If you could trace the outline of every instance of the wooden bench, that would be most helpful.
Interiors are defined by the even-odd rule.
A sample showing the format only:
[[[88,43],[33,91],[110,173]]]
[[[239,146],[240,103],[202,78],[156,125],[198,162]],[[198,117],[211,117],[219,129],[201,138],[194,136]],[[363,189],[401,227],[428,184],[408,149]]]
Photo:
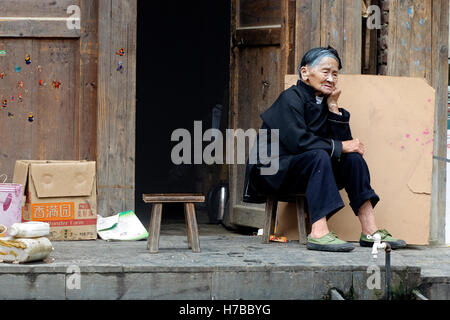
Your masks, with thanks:
[[[309,215],[305,210],[305,198],[304,194],[296,194],[287,196],[284,198],[295,198],[296,206],[297,220],[299,236],[299,244],[306,244],[307,240],[307,236],[311,231],[311,224]],[[277,214],[277,209],[278,201],[282,201],[285,199],[272,195],[267,197],[265,209],[265,217],[262,240],[262,243],[270,243],[270,235],[274,234],[275,225]]]
[[[143,194],[143,201],[146,203],[153,203],[149,228],[149,236],[147,242],[147,249],[152,253],[157,253],[159,248],[159,244],[161,220],[162,208],[163,203],[184,203],[185,220],[186,224],[188,244],[188,248],[191,248],[193,252],[197,253],[200,252],[200,246],[196,216],[194,203],[205,202],[205,197],[201,194],[177,194],[166,193],[164,194]]]

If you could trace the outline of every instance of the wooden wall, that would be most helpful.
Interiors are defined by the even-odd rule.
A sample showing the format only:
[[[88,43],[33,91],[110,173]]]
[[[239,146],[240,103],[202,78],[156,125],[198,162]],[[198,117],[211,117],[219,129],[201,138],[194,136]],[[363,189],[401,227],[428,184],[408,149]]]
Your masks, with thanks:
[[[98,84],[97,156],[98,209],[100,213],[107,216],[128,210],[134,210],[135,172],[135,152],[136,76],[136,38],[137,0],[99,0],[99,13]],[[122,47],[124,51],[124,56],[117,54]],[[122,70],[118,70],[120,61],[123,65]]]
[[[325,47],[329,45],[335,48],[341,56],[343,68],[340,72],[350,74],[361,74],[362,22],[362,10],[361,1],[347,0],[296,0],[295,59],[297,65],[305,53],[312,48],[321,46]]]

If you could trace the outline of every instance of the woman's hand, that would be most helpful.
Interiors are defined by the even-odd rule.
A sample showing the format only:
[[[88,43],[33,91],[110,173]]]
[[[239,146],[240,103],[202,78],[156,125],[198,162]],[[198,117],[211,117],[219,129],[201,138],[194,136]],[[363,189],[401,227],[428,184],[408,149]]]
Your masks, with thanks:
[[[345,153],[349,153],[356,152],[363,156],[364,152],[364,147],[363,143],[361,143],[359,139],[356,138],[356,139],[344,141],[342,141],[342,152]]]
[[[339,112],[338,107],[338,100],[341,93],[341,89],[335,88],[335,90],[328,96],[327,100],[327,104],[331,112],[337,113]]]

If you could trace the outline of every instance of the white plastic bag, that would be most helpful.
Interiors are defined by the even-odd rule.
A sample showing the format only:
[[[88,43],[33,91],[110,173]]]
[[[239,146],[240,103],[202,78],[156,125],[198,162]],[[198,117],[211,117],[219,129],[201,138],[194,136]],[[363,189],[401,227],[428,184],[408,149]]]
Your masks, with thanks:
[[[0,238],[0,261],[6,262],[19,263],[35,261],[46,259],[53,250],[52,244],[48,238],[44,237],[30,239],[28,238],[19,238],[21,239],[9,237],[5,238]]]
[[[30,222],[18,223],[14,223],[8,230],[9,235],[20,238],[29,238],[42,237],[48,235],[50,231],[50,227],[49,223],[36,221],[28,221]]]
[[[138,240],[145,239],[149,236],[147,231],[133,211],[126,211],[113,216],[104,218],[98,215],[97,228],[97,232],[101,239],[106,240]]]

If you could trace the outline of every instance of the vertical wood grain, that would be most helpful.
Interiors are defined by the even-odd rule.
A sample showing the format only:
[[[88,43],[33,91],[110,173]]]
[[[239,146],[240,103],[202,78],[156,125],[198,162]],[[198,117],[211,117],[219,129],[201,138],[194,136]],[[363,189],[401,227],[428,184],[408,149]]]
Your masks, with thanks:
[[[322,0],[318,1],[310,0],[297,0],[296,5],[296,15],[295,51],[295,55],[298,65],[303,56],[308,50],[319,46],[326,47],[329,45],[336,49],[340,55],[343,67],[340,73],[357,74],[361,73],[362,28],[361,7],[361,1],[345,0]]]
[[[103,212],[107,216],[126,210],[134,210],[135,144],[135,118],[136,52],[136,32],[137,4],[136,0],[99,0],[99,29],[98,104],[97,137],[98,187],[99,212]],[[125,56],[120,56],[116,53],[123,47],[125,51]],[[117,71],[119,61],[123,66],[123,72]]]
[[[432,2],[432,29],[432,34],[431,65],[432,71],[431,78],[432,86],[436,89],[434,133],[434,155],[441,158],[447,158],[447,133],[448,73],[449,23],[449,5],[447,0],[437,0]],[[445,244],[446,198],[446,162],[441,160],[433,159],[433,174],[431,200],[430,233],[430,244]]]
[[[81,34],[79,46],[80,62],[79,75],[79,85],[77,88],[79,92],[78,125],[78,143],[79,147],[78,154],[78,159],[85,160],[96,160],[96,154],[97,116],[97,88],[98,84],[97,79],[98,32],[98,1],[81,0]]]

